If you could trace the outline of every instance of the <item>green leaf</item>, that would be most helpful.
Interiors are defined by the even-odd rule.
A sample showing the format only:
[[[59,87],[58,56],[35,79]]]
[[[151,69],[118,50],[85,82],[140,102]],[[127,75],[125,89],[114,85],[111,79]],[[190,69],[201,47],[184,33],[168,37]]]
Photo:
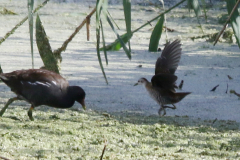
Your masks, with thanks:
[[[112,51],[119,51],[120,50],[122,46],[120,42],[119,43],[119,39],[116,39],[113,43],[109,44],[106,46],[106,50],[109,51],[109,50]],[[120,36],[124,43],[127,43],[129,40],[129,38],[126,32],[125,34],[124,34]],[[101,52],[103,49],[104,48],[100,48]]]
[[[127,48],[124,42],[115,29],[109,17],[107,15],[107,20],[112,29],[116,35],[119,41],[125,52],[129,59],[131,59],[131,54],[129,50]]]
[[[130,52],[131,52],[130,43],[130,38],[132,37],[131,26],[131,0],[123,0],[123,4],[124,10],[125,19],[127,34],[129,41],[128,40],[129,48]]]
[[[38,47],[39,53],[44,64],[44,68],[48,70],[53,71],[57,73],[59,73],[58,65],[57,64],[57,60],[55,58],[50,45],[46,34],[43,26],[42,25],[39,15],[37,15],[36,20],[36,42]]]
[[[34,64],[33,53],[33,12],[34,0],[28,0],[28,13],[29,27],[30,38],[31,50],[32,64],[32,68],[34,68]]]
[[[154,29],[151,35],[149,46],[149,51],[153,52],[157,52],[158,47],[160,38],[162,33],[163,26],[164,20],[164,15],[162,15],[154,28]]]
[[[232,26],[234,33],[235,36],[239,47],[240,49],[240,14],[238,9],[235,9],[235,10],[232,15],[230,19],[230,22]],[[237,2],[235,1],[237,0],[227,0],[226,3],[227,1],[227,7],[228,13],[230,16],[230,14]]]

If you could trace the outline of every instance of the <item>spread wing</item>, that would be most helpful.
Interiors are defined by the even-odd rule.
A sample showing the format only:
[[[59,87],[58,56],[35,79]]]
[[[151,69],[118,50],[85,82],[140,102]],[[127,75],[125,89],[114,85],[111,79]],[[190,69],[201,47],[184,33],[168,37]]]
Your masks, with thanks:
[[[182,51],[181,47],[180,40],[178,40],[178,39],[171,43],[169,41],[165,46],[164,50],[162,52],[161,56],[157,59],[155,67],[155,75],[159,74],[160,73],[169,73],[174,74],[178,66],[179,60],[180,62],[181,55],[181,51]]]
[[[177,79],[177,76],[173,75],[174,74],[164,73],[159,73],[161,74],[154,75],[151,80],[152,84],[153,87],[157,87],[157,88],[170,90],[175,91],[174,87],[175,89],[175,86],[176,88],[175,83]]]

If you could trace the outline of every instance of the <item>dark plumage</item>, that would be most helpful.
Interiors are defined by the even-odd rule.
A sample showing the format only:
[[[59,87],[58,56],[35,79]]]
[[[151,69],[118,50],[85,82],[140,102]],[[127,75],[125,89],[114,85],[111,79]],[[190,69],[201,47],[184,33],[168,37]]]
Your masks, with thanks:
[[[136,84],[134,85],[143,84],[152,98],[161,106],[158,112],[160,116],[161,114],[162,109],[164,111],[163,115],[167,114],[166,113],[165,108],[177,109],[175,108],[177,107],[173,104],[180,101],[187,95],[191,93],[192,92],[176,92],[175,89],[177,87],[175,83],[178,77],[174,75],[181,57],[181,51],[182,51],[181,47],[180,40],[175,40],[174,42],[170,43],[169,42],[166,44],[164,49],[161,55],[157,60],[155,66],[155,74],[152,78],[150,83],[146,78],[140,78]],[[167,104],[172,104],[173,106],[174,107],[166,106],[166,104]]]
[[[0,78],[18,97],[11,98],[0,112],[0,116],[2,116],[9,104],[16,100],[24,100],[30,103],[31,107],[28,112],[28,115],[31,120],[33,120],[32,114],[32,110],[36,107],[42,105],[46,105],[51,107],[60,108],[69,108],[73,106],[75,101],[79,102],[85,110],[85,92],[81,87],[77,86],[69,86],[68,81],[58,74],[47,70],[39,69],[31,69],[27,70],[19,70],[9,73],[4,73],[0,74]]]

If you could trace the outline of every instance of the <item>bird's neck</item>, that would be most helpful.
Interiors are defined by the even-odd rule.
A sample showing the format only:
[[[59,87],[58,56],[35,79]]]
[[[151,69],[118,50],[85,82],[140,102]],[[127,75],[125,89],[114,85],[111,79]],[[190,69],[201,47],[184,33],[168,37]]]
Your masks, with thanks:
[[[144,85],[147,90],[152,88],[152,83],[148,81],[147,80],[144,84]]]

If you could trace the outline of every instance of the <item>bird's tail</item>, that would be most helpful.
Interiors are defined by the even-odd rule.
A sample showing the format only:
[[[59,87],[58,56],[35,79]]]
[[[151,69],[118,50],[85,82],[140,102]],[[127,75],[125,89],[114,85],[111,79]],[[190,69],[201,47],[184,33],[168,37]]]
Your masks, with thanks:
[[[190,92],[179,92],[175,93],[176,98],[177,96],[178,101],[180,101],[186,96],[192,93]]]

